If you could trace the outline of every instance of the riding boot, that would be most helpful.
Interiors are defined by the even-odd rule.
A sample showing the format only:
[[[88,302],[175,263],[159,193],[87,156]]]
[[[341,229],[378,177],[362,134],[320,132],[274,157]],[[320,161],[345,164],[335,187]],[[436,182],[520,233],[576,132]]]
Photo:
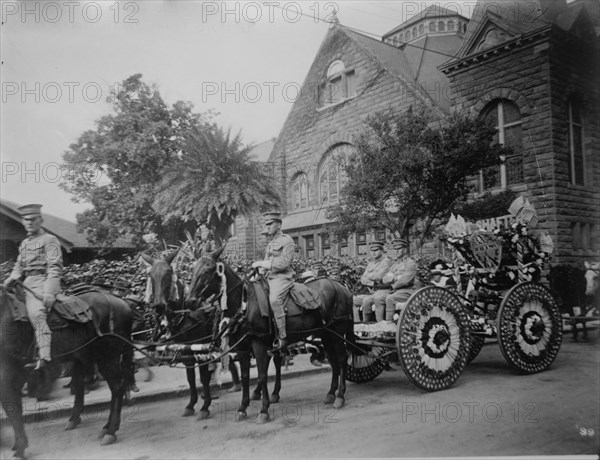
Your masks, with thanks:
[[[277,327],[278,333],[278,339],[277,339],[274,347],[274,351],[284,351],[287,347],[287,340],[285,316],[274,319]]]

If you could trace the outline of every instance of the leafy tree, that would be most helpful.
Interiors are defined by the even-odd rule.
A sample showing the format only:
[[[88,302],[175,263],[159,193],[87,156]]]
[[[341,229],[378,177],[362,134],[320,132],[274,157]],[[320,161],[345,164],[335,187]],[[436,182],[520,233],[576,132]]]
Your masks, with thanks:
[[[165,228],[164,219],[152,207],[157,185],[161,180],[163,172],[177,160],[185,133],[191,129],[206,126],[213,115],[210,111],[205,114],[193,113],[191,104],[180,101],[168,108],[156,87],[143,83],[141,74],[136,74],[124,80],[120,87],[112,92],[108,98],[115,113],[103,117],[96,122],[96,129],[85,131],[63,156],[67,176],[60,186],[74,195],[73,201],[91,203],[92,209],[79,214],[77,218],[79,227],[87,232],[90,242],[106,247],[112,246],[119,237],[126,237],[139,246],[143,245],[142,235],[153,231],[161,238],[171,242],[180,240],[181,223]]]
[[[249,155],[251,147],[243,145],[240,134],[232,138],[230,132],[212,124],[208,129],[193,129],[186,136],[178,161],[174,162],[165,173],[153,204],[156,212],[168,221],[182,216],[207,225],[212,231],[217,243],[221,244],[229,235],[229,229],[238,215],[247,215],[279,205],[280,199],[274,179],[268,177],[257,163],[251,161]]]
[[[369,229],[385,227],[396,234],[408,239],[410,230],[419,235],[420,244],[435,225],[435,220],[449,215],[450,210],[458,203],[465,200],[472,188],[471,177],[482,169],[501,163],[503,155],[507,155],[510,150],[494,142],[495,128],[481,119],[456,113],[439,123],[434,123],[431,115],[424,111],[399,114],[388,111],[379,113],[367,118],[365,130],[355,138],[356,152],[347,159],[344,165],[348,180],[342,191],[339,205],[328,210],[328,217],[337,222],[331,231],[338,236]]]

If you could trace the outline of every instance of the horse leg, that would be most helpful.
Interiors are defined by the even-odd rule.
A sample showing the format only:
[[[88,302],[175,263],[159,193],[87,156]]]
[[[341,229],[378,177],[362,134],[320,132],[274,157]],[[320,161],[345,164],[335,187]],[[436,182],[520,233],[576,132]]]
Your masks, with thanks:
[[[258,383],[261,389],[262,403],[261,411],[260,411],[257,422],[261,424],[268,422],[270,418],[269,413],[270,400],[268,390],[268,369],[270,358],[266,344],[259,340],[254,340],[252,346],[254,355],[256,360],[258,375]]]
[[[273,392],[270,399],[270,403],[278,403],[280,399],[281,381],[281,370],[283,358],[280,353],[276,353],[273,357],[273,361],[275,366],[276,375],[275,373],[275,383]]]
[[[335,355],[335,347],[331,340],[328,336],[324,336],[322,340],[326,355],[332,369],[330,389],[326,395],[324,402],[324,404],[333,404],[336,399],[336,392],[338,388],[339,384],[339,379],[340,371],[339,364]]]
[[[204,397],[202,406],[200,410],[199,420],[205,420],[209,417],[210,413],[209,408],[211,404],[212,400],[210,389],[210,384],[212,372],[209,368],[209,363],[204,365],[200,365],[199,368],[200,380],[202,384]]]
[[[237,353],[240,366],[240,376],[242,387],[242,399],[240,407],[238,413],[240,420],[247,418],[247,414],[246,409],[248,408],[250,401],[250,388],[249,390],[250,382],[250,352],[246,351]]]
[[[6,415],[8,421],[12,426],[15,440],[12,448],[15,457],[25,459],[25,450],[28,446],[28,441],[22,417],[23,409],[22,402],[21,389],[22,385],[17,381],[20,379],[10,379],[4,380],[10,371],[4,370],[5,376],[2,376],[2,382],[0,395],[2,407]]]
[[[194,415],[195,412],[194,407],[198,400],[198,394],[196,385],[196,381],[195,368],[192,362],[187,365],[186,363],[186,375],[190,391],[189,400],[188,405],[186,406],[182,415],[183,417]]]
[[[337,358],[337,363],[339,378],[339,387],[336,398],[334,402],[334,408],[338,409],[344,406],[345,402],[346,383],[347,361],[348,357],[346,348],[345,343],[340,340],[335,340],[335,354]]]
[[[74,403],[71,415],[64,430],[71,430],[77,427],[81,422],[81,414],[83,410],[84,404],[85,385],[84,378],[84,364],[79,360],[75,360],[72,365],[71,376],[71,393],[74,394]]]
[[[121,367],[120,360],[115,359],[112,359],[99,363],[100,371],[109,386],[111,393],[110,411],[107,424],[102,428],[98,438],[101,439],[101,445],[109,445],[115,443],[117,439],[116,433],[120,427],[121,417],[125,387],[127,383]]]

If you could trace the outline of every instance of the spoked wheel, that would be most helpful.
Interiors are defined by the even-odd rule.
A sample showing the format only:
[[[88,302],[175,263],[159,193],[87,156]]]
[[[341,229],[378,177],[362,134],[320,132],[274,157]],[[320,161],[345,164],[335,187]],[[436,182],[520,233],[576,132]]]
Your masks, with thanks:
[[[540,372],[548,368],[557,356],[562,342],[562,319],[557,305],[549,290],[540,284],[533,282],[523,282],[511,288],[505,296],[500,306],[498,317],[498,336],[501,352],[511,367],[523,373],[528,374]]]
[[[466,366],[470,348],[470,329],[468,316],[458,297],[446,289],[434,286],[428,286],[413,293],[407,302],[399,321],[396,341],[400,360],[407,377],[417,386],[428,391],[435,391],[447,388],[456,381]]]
[[[378,358],[384,351],[384,349],[380,347],[371,347],[368,353],[362,355],[354,354],[349,349],[348,356],[346,378],[348,380],[355,383],[363,383],[368,382],[376,378],[384,369],[385,365],[385,361]]]

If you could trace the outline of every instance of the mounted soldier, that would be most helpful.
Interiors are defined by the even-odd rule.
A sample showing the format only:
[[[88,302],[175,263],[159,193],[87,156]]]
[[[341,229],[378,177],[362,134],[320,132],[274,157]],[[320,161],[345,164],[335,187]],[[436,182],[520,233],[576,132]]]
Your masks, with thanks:
[[[286,319],[284,309],[284,304],[289,292],[293,286],[293,271],[291,267],[295,251],[295,244],[292,238],[281,231],[282,223],[281,213],[272,211],[264,214],[264,221],[267,235],[272,238],[267,247],[264,260],[254,262],[251,267],[268,271],[267,279],[269,286],[269,300],[278,332],[278,342],[275,346],[275,350],[281,350],[287,348]]]
[[[37,371],[51,362],[51,346],[52,334],[47,322],[47,315],[56,300],[56,295],[61,291],[61,279],[63,271],[63,263],[60,243],[56,237],[45,232],[42,228],[43,221],[40,204],[30,204],[18,208],[27,236],[21,243],[18,256],[11,274],[4,282],[4,286],[8,287],[24,277],[25,295],[25,300],[28,317],[34,329],[39,357],[35,368]]]

